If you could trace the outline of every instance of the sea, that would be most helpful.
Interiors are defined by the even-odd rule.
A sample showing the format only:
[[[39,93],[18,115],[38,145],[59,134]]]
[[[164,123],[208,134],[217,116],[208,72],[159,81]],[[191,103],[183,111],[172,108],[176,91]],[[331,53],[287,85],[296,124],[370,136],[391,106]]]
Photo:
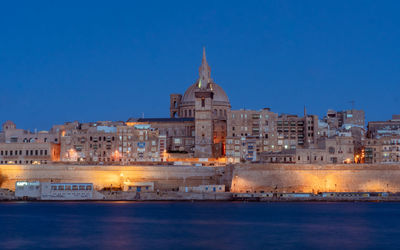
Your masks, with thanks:
[[[1,202],[0,207],[0,249],[157,249],[327,249],[400,249],[400,203],[346,202],[271,202],[267,203],[257,202]]]

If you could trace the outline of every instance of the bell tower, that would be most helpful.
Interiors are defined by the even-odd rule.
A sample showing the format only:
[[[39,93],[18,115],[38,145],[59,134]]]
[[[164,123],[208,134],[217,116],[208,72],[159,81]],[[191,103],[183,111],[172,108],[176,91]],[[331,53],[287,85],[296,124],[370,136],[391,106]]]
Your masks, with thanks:
[[[205,48],[203,48],[203,54],[202,63],[199,69],[199,78],[197,87],[195,91],[195,157],[204,158],[213,158],[213,136],[214,132],[213,125],[213,100],[214,94],[212,90],[212,82],[210,76],[210,68],[207,62],[206,57]]]

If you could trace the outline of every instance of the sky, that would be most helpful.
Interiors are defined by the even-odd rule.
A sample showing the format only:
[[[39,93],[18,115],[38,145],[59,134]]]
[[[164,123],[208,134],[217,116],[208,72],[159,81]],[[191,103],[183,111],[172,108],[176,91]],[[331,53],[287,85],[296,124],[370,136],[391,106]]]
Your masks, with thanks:
[[[344,110],[352,108],[352,100],[356,109],[365,109],[367,121],[391,119],[391,115],[400,113],[400,27],[400,1],[201,1],[3,1],[0,6],[0,123],[11,119],[20,128],[45,130],[56,124],[72,121],[126,120],[131,117],[169,117],[169,93],[183,93],[198,77],[198,68],[201,63],[202,47],[205,46],[212,77],[227,93],[233,109],[261,109],[268,106],[274,112],[302,115],[305,105],[308,113],[323,116],[328,109]]]

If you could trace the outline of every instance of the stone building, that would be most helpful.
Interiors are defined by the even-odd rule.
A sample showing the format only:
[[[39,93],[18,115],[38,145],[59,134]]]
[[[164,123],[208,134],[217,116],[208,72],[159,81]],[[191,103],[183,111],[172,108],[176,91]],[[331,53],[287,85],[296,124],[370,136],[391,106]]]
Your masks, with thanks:
[[[60,161],[60,145],[55,143],[47,142],[40,142],[22,143],[15,142],[11,143],[0,143],[0,164],[46,164],[52,162],[56,162]]]
[[[364,148],[363,155],[360,155],[360,158],[362,158],[363,163],[400,163],[400,135],[392,135],[390,136],[381,136],[378,138],[369,138],[364,141]]]
[[[287,149],[277,152],[261,152],[261,162],[278,163],[317,164],[331,164],[354,163],[354,146],[352,137],[336,136],[329,138],[320,138],[317,144],[312,147],[304,148],[299,147],[295,149]]]
[[[214,117],[226,117],[228,111],[231,107],[229,100],[224,90],[219,85],[215,83],[211,77],[211,69],[206,59],[205,49],[203,49],[203,54],[202,63],[199,69],[199,77],[196,82],[189,87],[185,92],[183,96],[180,94],[170,94],[170,114],[171,118],[176,117],[195,117],[195,92],[201,89],[209,89],[213,94],[212,105],[212,109]]]
[[[164,153],[165,145],[165,140],[162,140],[159,135],[159,131],[148,124],[136,124],[132,126],[117,126],[118,149],[114,153],[114,157],[123,164],[127,164],[138,161],[143,162],[157,162],[161,161]]]
[[[323,119],[323,121],[327,123],[331,129],[336,130],[347,124],[348,125],[353,125],[358,126],[363,128],[365,125],[365,113],[363,110],[359,110],[351,109],[352,110],[338,111],[332,110],[328,110],[326,115]]]
[[[157,129],[159,135],[165,142],[160,145],[161,147],[165,147],[166,152],[171,153],[178,153],[183,154],[188,156],[186,157],[194,157],[194,145],[195,127],[194,118],[141,118],[137,119],[131,118],[125,123],[129,126],[132,126],[141,124],[145,125],[146,124],[150,125],[152,128]]]
[[[361,154],[363,141],[366,135],[365,126],[365,114],[363,110],[358,110],[352,109],[350,110],[340,111],[328,110],[327,114],[320,123],[320,128],[318,132],[321,137],[329,137],[340,135],[344,135],[353,137],[355,153],[357,154]]]
[[[265,108],[261,110],[231,110],[228,112],[227,123],[227,132],[226,155],[228,162],[235,163],[246,160],[253,161],[257,161],[257,153],[264,151],[277,151],[277,142],[276,123],[278,114],[271,112],[269,108]]]
[[[11,143],[27,143],[36,142],[49,143],[47,142],[56,143],[60,143],[60,131],[58,127],[54,126],[48,131],[38,131],[32,132],[28,130],[20,129],[17,128],[15,123],[11,121],[7,121],[2,124],[2,130],[0,133],[0,142]]]
[[[393,115],[391,120],[385,121],[374,121],[368,122],[367,138],[378,138],[384,136],[389,136],[393,135],[395,136],[400,135],[400,115]]]
[[[49,131],[32,132],[27,130],[17,128],[14,122],[10,121],[7,121],[2,124],[2,130],[0,133],[0,164],[46,164],[50,162],[55,162],[60,160],[60,130],[55,126]]]
[[[101,122],[89,123],[77,123],[79,122],[66,123],[62,132],[61,141],[61,161],[68,162],[76,162],[97,163],[109,163],[116,162],[115,152],[118,148],[117,137],[117,126],[123,125],[123,122],[111,122],[107,121]]]
[[[266,152],[280,152],[285,150],[308,147],[315,144],[318,138],[317,134],[318,128],[318,117],[314,115],[306,115],[302,117],[294,115],[283,114],[279,115],[270,111],[270,109],[266,108],[261,110],[232,110],[228,112],[227,129],[227,139],[226,154],[228,162],[236,163],[242,161],[256,161],[260,160],[259,153]]]
[[[132,121],[127,123],[121,122],[100,121],[95,123],[80,123],[76,122],[70,123],[66,123],[63,128],[61,140],[61,161],[66,162],[77,162],[93,164],[129,164],[137,161],[144,162],[148,162],[161,161],[166,147],[166,141],[165,136],[160,136],[158,129],[151,127],[151,125],[144,122],[139,123],[137,122],[133,123]]]
[[[170,114],[171,118],[177,117],[182,118],[194,118],[194,152],[194,157],[207,158],[217,158],[225,155],[226,135],[226,126],[227,114],[231,107],[229,100],[225,92],[219,85],[215,83],[211,77],[211,69],[206,59],[205,49],[203,49],[203,54],[202,63],[199,69],[199,79],[187,89],[183,96],[179,94],[170,94]]]

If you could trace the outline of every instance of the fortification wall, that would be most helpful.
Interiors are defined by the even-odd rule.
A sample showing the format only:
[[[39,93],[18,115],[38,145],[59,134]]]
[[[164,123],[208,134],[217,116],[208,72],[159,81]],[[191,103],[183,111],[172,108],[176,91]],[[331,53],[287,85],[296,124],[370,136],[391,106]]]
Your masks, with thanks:
[[[0,187],[14,190],[16,181],[23,180],[49,182],[84,182],[93,183],[96,189],[100,189],[104,187],[119,187],[129,182],[154,182],[155,190],[167,191],[183,186],[194,186],[210,184],[223,184],[231,188],[232,192],[319,192],[400,192],[400,165],[366,165],[351,164],[339,165],[284,164],[247,164],[222,167],[169,166],[99,166],[51,164],[47,165],[0,165]]]
[[[258,192],[262,191],[267,192],[342,192],[400,192],[400,165],[368,164],[321,165],[307,164],[244,164],[235,166],[233,173],[232,184],[232,192]]]
[[[43,182],[82,182],[93,183],[96,189],[101,189],[104,187],[121,187],[124,183],[135,182],[154,182],[154,188],[161,190],[169,190],[177,188],[180,186],[193,186],[209,184],[219,184],[220,177],[224,168],[214,167],[174,166],[100,166],[47,164],[49,165],[0,165],[0,177],[3,181],[0,187],[15,190],[15,181],[20,181],[27,180],[31,181],[36,180]]]

